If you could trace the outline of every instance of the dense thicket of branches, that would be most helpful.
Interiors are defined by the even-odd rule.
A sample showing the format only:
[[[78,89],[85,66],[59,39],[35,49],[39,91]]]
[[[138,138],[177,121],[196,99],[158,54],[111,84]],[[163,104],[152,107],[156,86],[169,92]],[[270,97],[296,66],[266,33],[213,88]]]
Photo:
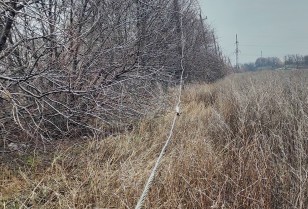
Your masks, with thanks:
[[[7,0],[0,2],[0,126],[1,136],[14,133],[20,133],[20,130],[32,137],[53,138],[51,137],[70,135],[77,130],[82,131],[98,128],[103,124],[121,123],[144,114],[148,109],[150,101],[158,96],[157,87],[164,89],[168,86],[177,84],[180,71],[179,64],[182,58],[186,70],[185,77],[187,81],[212,81],[223,76],[228,68],[217,46],[212,30],[203,20],[195,0],[103,0]],[[184,57],[181,56],[184,49]]]

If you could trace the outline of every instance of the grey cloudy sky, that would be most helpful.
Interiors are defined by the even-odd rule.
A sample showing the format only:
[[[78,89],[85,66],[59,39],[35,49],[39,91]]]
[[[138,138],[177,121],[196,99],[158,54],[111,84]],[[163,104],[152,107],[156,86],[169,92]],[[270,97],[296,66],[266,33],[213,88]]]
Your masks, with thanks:
[[[199,0],[203,14],[207,16],[210,24],[215,30],[222,48],[225,55],[229,56],[233,63],[235,59],[235,34],[238,33],[240,53],[240,63],[250,62],[254,62],[257,58],[261,56],[261,50],[263,53],[263,57],[267,57],[276,56],[282,59],[284,55],[291,54],[297,54],[308,55],[308,0]]]

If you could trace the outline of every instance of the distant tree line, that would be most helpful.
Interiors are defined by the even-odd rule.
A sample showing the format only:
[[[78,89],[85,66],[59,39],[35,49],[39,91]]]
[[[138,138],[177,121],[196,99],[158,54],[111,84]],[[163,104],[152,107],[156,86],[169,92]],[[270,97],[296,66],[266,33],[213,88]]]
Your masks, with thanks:
[[[258,58],[255,62],[256,69],[257,68],[268,67],[277,68],[282,66],[283,64],[281,60],[277,57],[268,57],[266,58]]]
[[[307,67],[308,65],[308,55],[304,55],[306,56],[295,54],[297,55],[288,55],[284,57],[286,67],[287,66],[295,66],[296,68]]]
[[[253,63],[246,63],[241,65],[241,71],[252,71],[268,69],[275,69],[284,67],[285,68],[295,68],[299,69],[300,68],[304,68],[308,67],[308,55],[302,56],[304,55],[287,55],[285,56],[284,57],[284,61],[282,61],[277,57],[269,57],[265,58],[263,57],[257,58],[255,62]]]
[[[240,68],[241,68],[242,71],[252,71],[266,69],[275,69],[283,66],[283,62],[277,57],[260,57],[259,59],[258,57],[254,63],[248,63],[242,64]]]
[[[104,124],[109,125],[126,123],[145,114],[149,110],[151,102],[159,97],[159,89],[165,89],[178,84],[182,67],[186,68],[184,77],[187,82],[205,81],[210,82],[222,77],[229,72],[230,66],[221,52],[212,29],[205,21],[200,13],[197,1],[193,0],[107,0],[103,1],[97,0],[5,0],[0,3],[0,137],[11,136],[25,133],[31,138],[57,138],[99,129]]]

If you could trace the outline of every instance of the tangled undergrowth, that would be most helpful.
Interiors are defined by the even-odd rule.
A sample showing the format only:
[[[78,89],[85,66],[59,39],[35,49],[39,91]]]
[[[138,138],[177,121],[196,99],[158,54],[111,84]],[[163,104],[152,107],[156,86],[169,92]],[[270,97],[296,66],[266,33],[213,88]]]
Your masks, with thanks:
[[[145,208],[231,208],[238,209],[257,208],[264,209],[279,208],[284,209],[295,208],[304,209],[308,207],[308,71],[273,71],[271,72],[248,73],[232,75],[214,84],[202,84],[186,86],[182,98],[182,113],[177,122],[173,138],[145,204]],[[174,112],[170,111],[161,116],[144,119],[130,132],[102,140],[94,139],[88,142],[66,147],[55,152],[50,163],[42,165],[39,155],[29,161],[37,162],[15,170],[3,164],[0,171],[0,203],[2,208],[133,208],[135,205],[169,131]]]

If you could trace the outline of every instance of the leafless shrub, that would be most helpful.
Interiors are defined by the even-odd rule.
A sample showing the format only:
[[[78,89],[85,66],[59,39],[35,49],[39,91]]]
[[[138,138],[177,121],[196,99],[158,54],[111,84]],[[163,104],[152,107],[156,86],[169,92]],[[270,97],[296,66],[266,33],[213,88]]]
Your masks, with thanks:
[[[158,90],[159,85],[165,92],[167,87],[178,84],[179,68],[178,64],[180,59],[179,48],[182,42],[185,42],[185,60],[187,71],[186,79],[192,81],[199,77],[205,80],[212,80],[223,76],[226,72],[218,71],[222,66],[226,68],[224,61],[217,51],[213,51],[213,38],[207,34],[211,30],[197,13],[196,3],[192,0],[178,1],[142,1],[136,0],[124,1],[101,1],[93,0],[71,1],[51,1],[31,0],[23,1],[9,0],[1,3],[0,8],[1,17],[0,24],[1,31],[0,44],[0,74],[1,108],[0,121],[2,126],[1,131],[13,133],[18,132],[26,133],[29,137],[50,139],[82,134],[93,130],[100,131],[102,126],[120,124],[126,124],[148,112],[151,104],[159,99],[164,92]],[[183,20],[184,40],[180,38],[179,18]]]

